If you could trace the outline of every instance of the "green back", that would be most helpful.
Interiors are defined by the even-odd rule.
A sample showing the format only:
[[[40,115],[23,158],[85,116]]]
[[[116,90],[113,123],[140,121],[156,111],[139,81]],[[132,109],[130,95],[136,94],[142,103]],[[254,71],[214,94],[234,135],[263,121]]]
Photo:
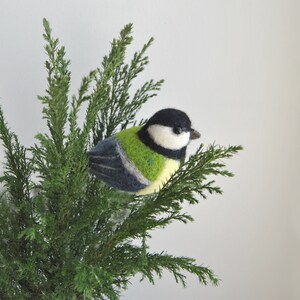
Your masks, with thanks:
[[[137,127],[133,127],[129,129],[124,130],[116,134],[115,136],[118,140],[121,146],[125,152],[128,156],[128,157],[141,172],[145,177],[151,181],[155,180],[161,172],[164,166],[165,160],[164,156],[155,152],[139,140],[137,133],[141,127]]]

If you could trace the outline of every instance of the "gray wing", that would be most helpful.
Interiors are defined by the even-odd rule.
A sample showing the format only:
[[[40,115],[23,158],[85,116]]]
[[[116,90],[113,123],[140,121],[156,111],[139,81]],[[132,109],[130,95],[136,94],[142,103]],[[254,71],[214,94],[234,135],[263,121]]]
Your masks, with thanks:
[[[146,179],[133,165],[129,160],[117,141],[114,137],[110,137],[100,142],[93,148],[88,152],[89,160],[90,172],[110,186],[124,191],[131,192],[136,192],[144,188],[150,184],[149,180]]]

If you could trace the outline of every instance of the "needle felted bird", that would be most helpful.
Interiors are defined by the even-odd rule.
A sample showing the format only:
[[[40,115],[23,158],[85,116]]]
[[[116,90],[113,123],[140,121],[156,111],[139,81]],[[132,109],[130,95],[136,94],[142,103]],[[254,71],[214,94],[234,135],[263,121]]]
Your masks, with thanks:
[[[90,172],[110,186],[124,191],[131,192],[141,195],[150,194],[158,191],[161,187],[179,167],[181,161],[185,156],[187,146],[191,140],[199,138],[200,134],[195,130],[191,128],[191,122],[188,116],[182,111],[170,108],[161,110],[155,113],[143,127],[139,126],[124,130],[108,138],[101,141],[93,148],[88,152],[90,167]]]

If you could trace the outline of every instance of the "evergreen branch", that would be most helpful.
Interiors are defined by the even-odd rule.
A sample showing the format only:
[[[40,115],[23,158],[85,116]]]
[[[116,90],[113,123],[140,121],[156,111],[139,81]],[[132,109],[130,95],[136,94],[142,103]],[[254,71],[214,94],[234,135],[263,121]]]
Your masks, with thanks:
[[[163,271],[168,270],[174,277],[176,282],[182,284],[185,288],[186,284],[186,275],[182,272],[187,272],[196,275],[198,278],[200,283],[206,285],[210,282],[214,285],[218,285],[219,280],[211,269],[201,266],[196,265],[194,259],[186,257],[178,257],[163,253],[149,253],[144,238],[141,247],[126,243],[122,245],[115,247],[110,254],[105,260],[105,264],[110,266],[109,270],[114,273],[118,281],[126,285],[129,278],[139,273],[143,275],[142,279],[146,278],[153,284],[155,283],[154,279],[154,275],[157,275],[160,279],[163,275]]]
[[[187,257],[177,257],[170,255],[162,253],[158,254],[157,253],[153,254],[147,254],[147,263],[141,272],[143,274],[143,278],[147,278],[150,282],[154,284],[154,273],[161,279],[163,272],[163,270],[167,270],[174,276],[176,283],[181,283],[186,288],[186,275],[183,274],[182,271],[186,271],[197,276],[201,284],[207,285],[209,281],[214,285],[218,285],[219,281],[212,270],[206,267],[196,265],[195,260]]]
[[[1,180],[5,185],[12,198],[17,202],[13,204],[20,204],[22,207],[26,203],[30,201],[30,186],[31,166],[26,156],[26,150],[19,142],[18,138],[15,133],[11,132],[7,126],[3,114],[1,107],[0,108],[0,138],[2,142],[5,149],[5,153],[6,159],[4,175]]]
[[[31,191],[32,187],[30,178],[32,174],[32,165],[30,161],[27,157],[27,152],[24,146],[21,145],[16,134],[10,131],[5,121],[1,107],[0,108],[0,135],[5,151],[6,162],[5,163],[4,174],[1,178],[1,182],[4,183],[5,191],[2,195],[0,201],[0,246],[1,252],[0,257],[0,273],[9,276],[6,280],[10,282],[9,278],[15,277],[17,272],[21,272],[21,266],[29,264],[33,261],[31,257],[34,247],[30,240],[27,239],[26,230],[29,234],[29,230],[35,223],[35,207],[31,195]],[[22,272],[19,277],[18,287],[12,286],[15,295],[19,295],[18,290],[22,288],[23,295],[30,291],[34,294],[36,289],[30,280],[34,278],[34,272],[27,275],[27,279]],[[18,260],[18,268],[9,262]],[[0,279],[0,295],[3,284]],[[2,265],[5,267],[1,270]],[[10,287],[8,293],[10,293]]]
[[[59,152],[62,152],[64,147],[64,132],[68,114],[68,95],[70,83],[70,73],[68,68],[70,61],[65,59],[65,49],[63,46],[58,49],[59,40],[52,37],[51,30],[49,23],[45,18],[43,21],[45,32],[43,36],[46,42],[45,50],[48,56],[48,60],[45,63],[48,75],[47,79],[48,81],[47,95],[38,97],[44,105],[43,112],[44,117],[47,121],[47,124],[51,134],[54,143]]]
[[[132,38],[131,34],[132,30],[132,24],[127,24],[123,29],[120,34],[120,38],[113,40],[111,49],[109,55],[103,58],[102,66],[102,70],[98,69],[96,76],[96,86],[90,97],[88,108],[86,113],[85,122],[82,132],[82,138],[85,139],[87,138],[91,130],[95,128],[96,124],[97,116],[100,112],[105,106],[109,100],[109,96],[111,89],[110,82],[115,75],[120,65],[122,65],[125,58],[125,53],[128,45],[132,42]]]
[[[73,143],[75,139],[77,139],[80,129],[77,123],[78,115],[81,105],[85,102],[90,100],[91,96],[87,94],[92,81],[95,80],[96,72],[95,70],[90,72],[91,73],[87,76],[83,77],[80,88],[79,87],[78,93],[78,97],[74,96],[72,98],[72,109],[69,116],[70,131],[69,140],[70,138],[69,143]]]
[[[114,75],[111,80],[109,89],[110,91],[108,95],[109,98],[105,105],[99,114],[93,131],[93,140],[94,144],[103,139],[110,136],[115,132],[117,128],[124,129],[130,124],[134,123],[134,117],[136,113],[144,103],[152,97],[156,95],[155,91],[159,90],[164,80],[162,80],[155,82],[151,80],[147,82],[139,89],[135,93],[133,97],[130,97],[130,90],[133,80],[139,73],[143,71],[149,60],[145,53],[152,43],[154,38],[151,38],[143,47],[140,51],[135,53],[129,65],[124,63],[124,60],[116,69]]]
[[[207,182],[207,176],[212,175],[218,175],[232,177],[234,174],[225,169],[225,164],[221,162],[224,159],[228,159],[241,150],[242,150],[242,146],[236,146],[222,147],[214,145],[209,146],[205,151],[202,143],[195,154],[190,157],[188,161],[179,168],[179,169],[170,179],[159,192],[157,201],[160,202],[159,198],[163,199],[168,198],[177,198],[178,201],[182,201],[186,200],[193,204],[197,202],[193,194],[196,193],[206,198],[205,191],[212,193],[222,193],[222,191],[219,187],[214,185],[215,181],[211,181]]]
[[[110,273],[99,267],[92,266],[88,265],[81,264],[76,267],[75,284],[75,289],[83,295],[84,299],[86,298],[91,299],[97,295],[99,298],[97,299],[106,299],[119,300],[119,294],[117,290],[113,288],[114,284],[114,280]],[[94,294],[98,291],[98,293]]]
[[[185,214],[181,214],[182,204],[185,200],[190,204],[195,204],[199,202],[195,195],[199,194],[206,199],[206,192],[213,193],[222,193],[221,189],[215,185],[215,181],[207,181],[207,176],[211,175],[232,176],[234,175],[225,168],[225,164],[222,163],[222,159],[230,158],[243,148],[240,146],[221,147],[213,145],[209,146],[207,150],[204,150],[204,146],[201,144],[196,153],[189,158],[169,180],[157,194],[140,197],[136,197],[134,201],[140,200],[141,205],[135,205],[127,219],[119,226],[110,240],[109,244],[117,244],[129,238],[134,238],[141,237],[144,233],[155,228],[159,228],[164,227],[176,220],[185,223],[192,220],[191,216]]]

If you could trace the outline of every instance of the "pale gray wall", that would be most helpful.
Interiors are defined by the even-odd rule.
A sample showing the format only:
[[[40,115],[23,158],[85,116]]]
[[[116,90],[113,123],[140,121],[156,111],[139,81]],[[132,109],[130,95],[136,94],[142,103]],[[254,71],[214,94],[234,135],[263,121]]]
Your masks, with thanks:
[[[221,145],[244,144],[245,150],[231,161],[228,166],[237,174],[234,179],[221,179],[217,182],[223,187],[225,192],[222,197],[213,196],[194,207],[185,207],[195,217],[195,222],[188,225],[175,224],[164,230],[153,233],[152,248],[158,251],[165,249],[170,253],[195,257],[199,263],[212,267],[222,280],[219,288],[199,286],[195,278],[189,278],[186,290],[176,284],[168,274],[154,286],[146,282],[140,284],[137,277],[128,291],[124,293],[123,299],[140,300],[164,299],[247,300],[300,300],[299,282],[300,254],[299,157],[300,149],[299,136],[300,90],[299,77],[300,61],[299,24],[300,2],[287,0],[230,0],[226,1],[158,0],[147,1],[143,0],[33,1],[0,0],[0,100],[10,125],[20,136],[23,143],[30,145],[33,141],[33,135],[45,128],[40,118],[40,106],[35,95],[43,93],[45,86],[44,56],[42,35],[42,17],[48,17],[55,33],[66,46],[68,56],[72,61],[71,69],[73,74],[72,92],[75,92],[82,76],[98,65],[102,57],[109,50],[109,42],[127,22],[133,22],[135,42],[132,49],[138,48],[151,36],[155,36],[155,43],[149,52],[151,64],[140,82],[146,78],[167,79],[159,96],[146,105],[138,115],[147,117],[160,108],[171,106],[185,110],[190,116],[196,128],[202,133],[202,141],[207,144],[215,141]],[[198,141],[193,143],[190,153],[196,149]]]

